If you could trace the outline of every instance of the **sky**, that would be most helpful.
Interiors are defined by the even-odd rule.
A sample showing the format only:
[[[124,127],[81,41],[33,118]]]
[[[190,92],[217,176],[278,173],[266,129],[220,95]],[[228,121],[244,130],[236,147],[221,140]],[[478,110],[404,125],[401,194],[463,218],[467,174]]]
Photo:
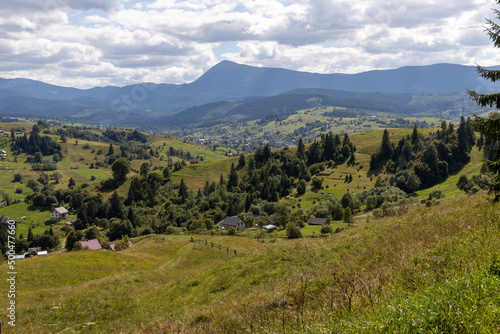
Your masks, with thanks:
[[[497,7],[495,0],[289,0],[193,0],[189,1],[161,0],[2,0],[0,11],[0,78],[28,78],[58,85],[82,88],[112,85],[120,86],[142,82],[181,84],[194,81],[211,67],[224,60],[254,66],[277,67],[317,73],[357,73],[366,71],[442,63],[489,66],[500,65],[500,51],[494,48],[485,31],[485,18],[496,19],[492,9]]]

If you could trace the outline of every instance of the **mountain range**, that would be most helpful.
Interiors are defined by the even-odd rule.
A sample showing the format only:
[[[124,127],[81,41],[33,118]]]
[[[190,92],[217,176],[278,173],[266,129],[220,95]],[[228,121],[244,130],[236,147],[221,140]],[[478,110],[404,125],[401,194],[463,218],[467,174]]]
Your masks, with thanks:
[[[429,111],[438,109],[472,107],[473,103],[467,99],[467,89],[489,92],[500,90],[500,85],[491,83],[479,77],[474,66],[449,64],[437,64],[426,66],[409,66],[396,69],[371,71],[355,74],[321,74],[295,71],[277,68],[254,67],[223,61],[210,69],[195,81],[187,84],[160,84],[144,83],[120,87],[112,86],[81,89],[53,85],[29,79],[0,79],[0,114],[22,114],[67,117],[94,122],[106,122],[117,125],[152,124],[165,127],[195,123],[211,122],[237,115],[246,119],[255,119],[282,112],[317,105],[320,100],[322,104],[408,114]]]

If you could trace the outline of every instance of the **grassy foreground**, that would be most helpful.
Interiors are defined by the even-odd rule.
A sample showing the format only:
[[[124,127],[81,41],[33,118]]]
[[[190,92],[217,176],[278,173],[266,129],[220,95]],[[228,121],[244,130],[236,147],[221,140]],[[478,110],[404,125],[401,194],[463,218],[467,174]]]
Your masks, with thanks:
[[[16,327],[7,327],[6,333],[58,333],[71,327],[66,333],[290,333],[454,332],[461,333],[497,332],[500,328],[500,277],[487,272],[496,256],[500,255],[500,227],[499,206],[490,203],[485,195],[481,194],[446,199],[434,207],[418,206],[406,215],[379,220],[357,220],[353,228],[331,236],[261,243],[256,240],[242,237],[216,236],[207,239],[239,251],[237,256],[199,243],[189,243],[189,236],[158,236],[136,240],[134,246],[121,252],[95,251],[56,254],[18,261],[16,286],[17,318]],[[0,291],[7,292],[7,264],[0,264]],[[0,317],[5,325],[7,298],[1,298]]]

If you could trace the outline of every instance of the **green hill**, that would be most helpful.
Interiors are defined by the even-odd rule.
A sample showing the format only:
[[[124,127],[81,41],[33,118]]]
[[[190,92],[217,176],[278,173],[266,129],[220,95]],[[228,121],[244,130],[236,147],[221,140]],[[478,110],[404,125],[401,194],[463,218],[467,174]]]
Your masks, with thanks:
[[[494,332],[498,330],[500,306],[500,278],[492,268],[500,247],[499,206],[491,204],[482,192],[476,195],[445,199],[435,207],[419,206],[403,216],[378,220],[357,219],[352,229],[331,236],[291,240],[266,238],[266,242],[241,237],[207,236],[208,245],[189,242],[189,236],[156,236],[134,240],[134,246],[121,252],[97,251],[82,251],[31,258],[17,262],[16,297],[16,328],[8,327],[8,333],[57,333],[69,329],[81,333],[101,332],[114,333],[249,333],[396,332]],[[238,256],[211,247],[211,241],[237,250]],[[7,280],[0,280],[0,290],[7,291]],[[3,273],[9,271],[5,262],[0,267]],[[1,307],[0,314],[5,317],[7,307]]]
[[[141,165],[145,163],[150,164],[152,169],[162,169],[170,163],[184,161],[178,156],[169,156],[170,148],[183,152],[185,160],[188,152],[191,157],[202,157],[204,162],[196,164],[187,163],[180,170],[172,172],[172,180],[177,184],[183,178],[189,189],[195,192],[204,187],[206,182],[219,182],[221,174],[226,179],[232,163],[237,164],[239,157],[227,158],[230,149],[219,147],[215,150],[190,141],[162,135],[147,135],[145,146],[157,153],[149,159],[134,159],[131,163],[132,171],[129,175],[129,180],[116,189],[119,195],[126,197],[130,186],[130,178],[138,173]],[[339,198],[347,191],[355,193],[367,189],[371,189],[379,176],[384,176],[381,169],[374,171],[369,170],[370,155],[378,149],[382,136],[382,130],[355,134],[349,136],[357,148],[356,155],[356,166],[349,165],[345,162],[327,169],[318,175],[323,181],[323,189],[315,190],[311,188],[311,181],[307,183],[306,193],[300,197],[294,192],[283,200],[289,207],[298,207],[298,203],[305,211],[316,204],[334,197]],[[58,171],[63,176],[59,184],[52,180],[48,182],[57,189],[66,189],[70,178],[76,181],[77,186],[88,185],[88,190],[92,192],[97,191],[101,182],[112,177],[110,166],[105,163],[110,143],[91,140],[68,138],[66,142],[61,142],[58,136],[48,135],[59,141],[64,158],[57,163]],[[0,177],[1,190],[13,200],[23,200],[25,196],[33,193],[32,189],[27,187],[28,180],[38,180],[39,172],[31,170],[31,165],[26,162],[26,154],[14,155],[7,137],[3,138],[0,147],[8,152],[8,159],[1,162]],[[443,183],[417,193],[419,198],[426,198],[432,190],[441,189],[448,197],[462,193],[456,186],[459,175],[464,174],[470,177],[480,171],[482,156],[475,147],[471,153],[471,160],[459,173],[452,175]],[[35,208],[27,209],[29,205],[21,205],[16,212],[0,208],[0,213],[7,212],[17,219],[25,216],[30,223],[38,228],[34,231],[44,233],[42,227],[49,225],[46,216],[33,213],[48,208]],[[403,137],[411,133],[410,129],[390,129],[390,138],[393,143],[397,143]],[[14,182],[15,173],[22,175],[22,182]],[[113,190],[107,190],[102,192],[106,199],[112,194]],[[114,144],[115,154],[121,154],[120,145]],[[7,129],[13,124],[1,123],[2,129]],[[345,176],[352,176],[352,182],[345,183]],[[101,130],[95,129],[91,132],[97,135],[103,134]],[[31,129],[31,124],[22,124],[27,130]],[[435,130],[423,129],[423,133]],[[90,168],[99,164],[100,168]],[[49,171],[49,176],[54,173]],[[15,124],[19,128],[21,124]],[[292,152],[297,148],[291,148]]]

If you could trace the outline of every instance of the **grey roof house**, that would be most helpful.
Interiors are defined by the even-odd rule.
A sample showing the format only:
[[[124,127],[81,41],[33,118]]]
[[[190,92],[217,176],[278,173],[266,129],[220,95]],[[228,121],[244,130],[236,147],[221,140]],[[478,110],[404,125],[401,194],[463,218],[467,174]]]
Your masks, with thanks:
[[[245,230],[245,224],[240,218],[236,216],[231,216],[233,217],[227,217],[223,220],[216,224],[222,230],[228,230],[232,227],[234,227],[238,233]]]
[[[311,217],[307,222],[308,225],[325,225],[327,222],[327,218],[315,218]]]

